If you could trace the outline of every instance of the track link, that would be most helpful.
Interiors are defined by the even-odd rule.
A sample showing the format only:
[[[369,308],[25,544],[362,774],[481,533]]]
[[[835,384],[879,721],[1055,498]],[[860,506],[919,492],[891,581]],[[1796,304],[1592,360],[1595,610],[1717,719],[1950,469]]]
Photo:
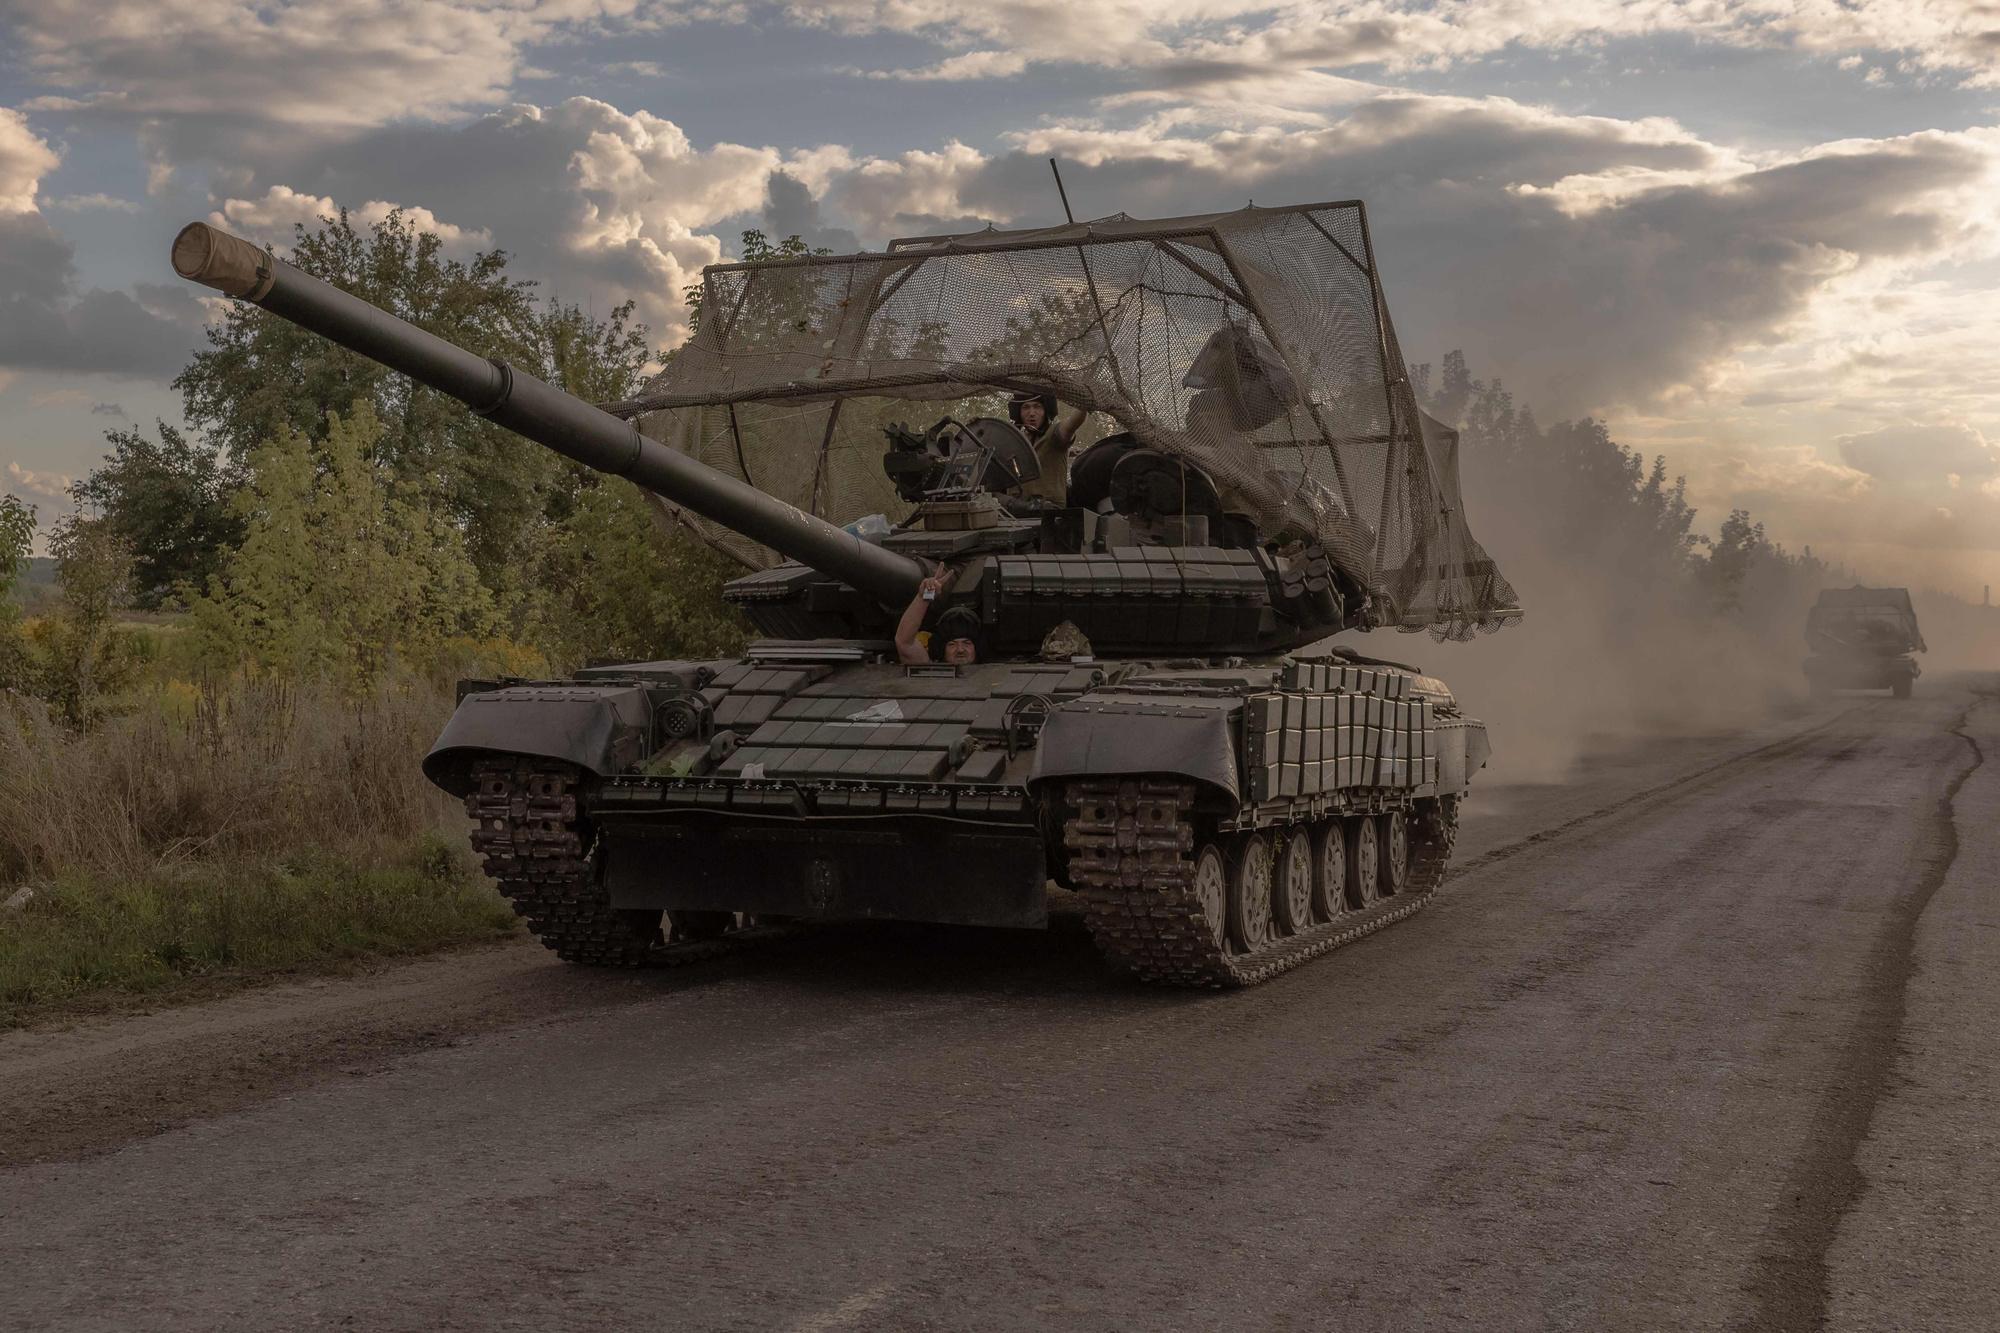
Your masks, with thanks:
[[[1071,874],[1081,889],[1087,924],[1101,952],[1145,980],[1181,986],[1236,987],[1256,984],[1416,913],[1429,901],[1443,880],[1457,832],[1456,797],[1419,800],[1411,816],[1409,872],[1404,890],[1374,905],[1278,939],[1253,953],[1235,952],[1221,942],[1192,886],[1197,835],[1192,818],[1195,792],[1191,784],[1162,779],[1124,778],[1070,783],[1064,796],[1073,814],[1063,827]]]
[[[595,839],[578,805],[581,774],[569,765],[527,758],[478,760],[473,767],[474,789],[464,802],[475,825],[470,841],[486,872],[541,941],[565,961],[609,967],[674,966],[710,959],[799,930],[793,925],[735,926],[716,935],[705,920],[702,938],[676,938],[671,917],[655,912],[615,909],[598,877]]]

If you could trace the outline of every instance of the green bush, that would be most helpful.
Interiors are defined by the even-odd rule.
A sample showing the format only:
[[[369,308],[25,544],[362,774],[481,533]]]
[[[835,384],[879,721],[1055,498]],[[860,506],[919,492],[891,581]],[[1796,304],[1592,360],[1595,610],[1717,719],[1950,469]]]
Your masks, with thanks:
[[[468,853],[439,839],[421,839],[404,856],[380,860],[312,849],[277,857],[235,857],[157,866],[143,873],[117,875],[72,871],[32,886],[27,904],[0,914],[0,1027],[16,1025],[44,1011],[109,997],[151,994],[202,981],[241,980],[354,959],[408,954],[507,935],[514,930],[514,916],[473,867]]]

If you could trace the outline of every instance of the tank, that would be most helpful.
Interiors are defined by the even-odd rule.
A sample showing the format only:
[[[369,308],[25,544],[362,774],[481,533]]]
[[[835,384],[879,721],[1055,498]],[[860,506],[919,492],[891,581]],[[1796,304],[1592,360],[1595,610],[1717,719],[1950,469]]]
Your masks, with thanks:
[[[1415,913],[1444,880],[1462,802],[1489,753],[1485,730],[1435,677],[1333,640],[1345,632],[1419,631],[1460,638],[1519,618],[1512,591],[1463,525],[1454,434],[1418,411],[1389,323],[1358,203],[900,240],[883,252],[708,269],[699,331],[639,400],[596,407],[434,337],[205,223],[185,227],[172,247],[176,271],[364,354],[581,463],[633,482],[752,567],[724,591],[760,635],[740,659],[598,665],[559,680],[461,681],[457,708],[423,763],[429,780],[465,801],[484,867],[549,948],[576,963],[637,967],[705,956],[811,920],[888,919],[1026,929],[1048,924],[1051,882],[1072,892],[1102,953],[1143,980],[1191,986],[1251,985]],[[1056,398],[1094,412],[1102,435],[1065,463],[997,409],[995,397]],[[973,660],[936,660],[897,635],[907,609],[938,642],[969,639]]]
[[[1836,689],[1887,689],[1898,699],[1910,697],[1921,668],[1910,654],[1927,651],[1908,591],[1903,588],[1868,588],[1858,585],[1843,589],[1823,589],[1808,614],[1805,636],[1811,654],[1802,664],[1812,695],[1823,698]]]

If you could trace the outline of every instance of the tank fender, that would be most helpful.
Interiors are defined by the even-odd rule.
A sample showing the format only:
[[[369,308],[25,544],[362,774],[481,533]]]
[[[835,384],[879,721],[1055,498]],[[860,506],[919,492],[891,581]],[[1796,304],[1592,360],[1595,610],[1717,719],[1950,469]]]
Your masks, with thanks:
[[[1492,751],[1484,724],[1470,719],[1439,720],[1434,739],[1439,760],[1438,790],[1444,794],[1460,793],[1468,788],[1472,775],[1485,765]]]
[[[422,762],[423,772],[433,783],[453,795],[464,796],[471,791],[470,769],[474,760],[508,753],[568,762],[601,776],[611,775],[642,759],[651,731],[651,712],[646,691],[636,685],[519,686],[468,695],[461,703]]]
[[[1028,781],[1031,789],[1045,781],[1075,777],[1100,777],[1130,774],[1175,774],[1219,790],[1234,804],[1241,802],[1236,737],[1240,700],[1204,700],[1116,699],[1095,695],[1072,700],[1052,710],[1042,727]]]

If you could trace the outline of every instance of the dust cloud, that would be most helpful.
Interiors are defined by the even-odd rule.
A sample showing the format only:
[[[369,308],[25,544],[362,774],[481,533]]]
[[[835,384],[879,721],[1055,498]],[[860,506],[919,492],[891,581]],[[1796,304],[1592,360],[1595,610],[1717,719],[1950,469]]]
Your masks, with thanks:
[[[1360,650],[1421,665],[1450,684],[1468,713],[1487,722],[1494,749],[1487,780],[1528,783],[1572,781],[1585,754],[1643,741],[1748,735],[1811,709],[1803,670],[1805,617],[1821,586],[1856,582],[1852,573],[1777,547],[1741,511],[1695,514],[1665,469],[1619,446],[1601,424],[1587,420],[1542,429],[1495,384],[1481,384],[1448,359],[1444,408],[1463,421],[1459,468],[1469,524],[1521,597],[1523,622],[1465,643],[1432,643],[1377,633],[1356,644]],[[1934,595],[1919,602],[1919,614],[1935,651],[1926,665],[1978,657],[1977,637],[1963,631],[1970,607]]]
[[[1784,586],[1746,588],[1746,605],[1735,613],[1711,613],[1699,604],[1699,590],[1618,561],[1616,551],[1552,547],[1530,513],[1481,514],[1469,499],[1476,530],[1520,595],[1527,614],[1522,623],[1464,643],[1408,644],[1403,660],[1415,659],[1449,684],[1468,713],[1486,722],[1494,750],[1487,777],[1504,782],[1559,782],[1573,778],[1578,761],[1590,750],[1648,737],[1696,737],[1745,732],[1808,707],[1802,669],[1804,620],[1813,592]],[[1377,637],[1371,648],[1391,656],[1390,641]]]
[[[1812,709],[1803,673],[1805,617],[1821,586],[1868,582],[1866,577],[1766,545],[1751,545],[1729,580],[1724,557],[1705,545],[1678,548],[1660,535],[1656,505],[1631,505],[1631,490],[1611,491],[1589,467],[1566,479],[1555,466],[1510,471],[1520,454],[1466,447],[1460,461],[1471,528],[1521,596],[1523,622],[1463,644],[1379,634],[1352,641],[1358,650],[1421,666],[1450,685],[1468,713],[1487,722],[1494,752],[1485,778],[1498,784],[1570,781],[1587,753],[1651,740],[1747,735]],[[2000,671],[2000,610],[1920,588],[1912,592],[1930,652],[1917,658],[1930,678],[1964,670]]]

